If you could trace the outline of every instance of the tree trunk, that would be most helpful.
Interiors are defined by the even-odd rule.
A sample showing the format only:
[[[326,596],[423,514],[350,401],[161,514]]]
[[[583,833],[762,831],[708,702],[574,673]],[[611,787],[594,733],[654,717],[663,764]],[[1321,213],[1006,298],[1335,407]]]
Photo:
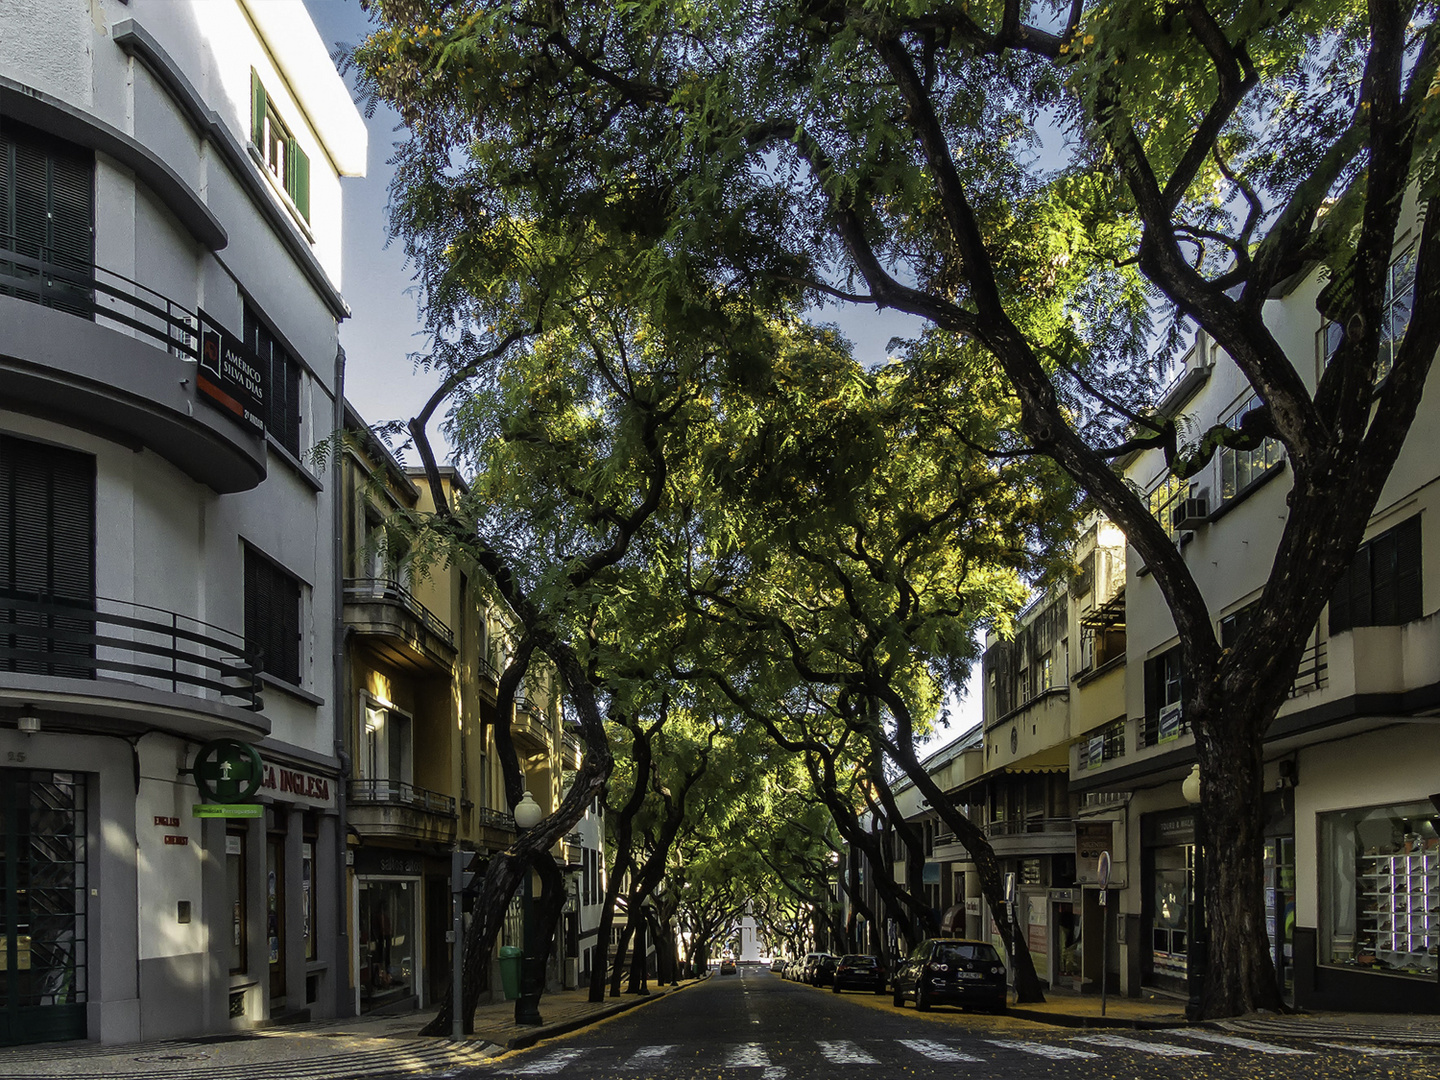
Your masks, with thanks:
[[[1203,843],[1204,907],[1208,933],[1201,943],[1204,977],[1201,1016],[1208,1018],[1239,1015],[1261,1009],[1283,1012],[1286,1008],[1275,976],[1265,922],[1263,848],[1263,726],[1249,723],[1224,722],[1198,725],[1197,746],[1201,775],[1201,801],[1197,816],[1197,843]]]

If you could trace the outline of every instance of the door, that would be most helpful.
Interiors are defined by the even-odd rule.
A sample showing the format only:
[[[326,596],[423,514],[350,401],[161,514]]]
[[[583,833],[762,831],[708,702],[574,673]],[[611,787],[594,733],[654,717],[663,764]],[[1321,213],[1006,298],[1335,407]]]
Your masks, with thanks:
[[[1295,851],[1294,838],[1290,836],[1267,838],[1264,847],[1264,863],[1266,879],[1266,925],[1278,984],[1284,999],[1293,1004],[1293,939],[1295,920]]]
[[[0,769],[0,864],[4,864],[0,888],[0,1045],[86,1038],[86,855],[85,780],[82,774]]]
[[[287,990],[286,982],[285,913],[285,836],[272,834],[267,837],[266,924],[269,988],[272,1010],[284,1007]]]

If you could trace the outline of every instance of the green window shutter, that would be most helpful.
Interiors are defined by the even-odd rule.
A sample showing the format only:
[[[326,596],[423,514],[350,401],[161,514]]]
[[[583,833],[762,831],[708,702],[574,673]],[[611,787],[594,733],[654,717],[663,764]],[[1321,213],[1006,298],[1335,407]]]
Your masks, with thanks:
[[[294,138],[290,138],[287,143],[286,160],[286,187],[293,203],[304,219],[308,222],[310,205],[309,192],[310,163],[308,157],[300,147]]]
[[[251,79],[252,85],[251,141],[263,151],[264,129],[264,121],[267,109],[267,100],[266,93],[257,73],[252,67]]]

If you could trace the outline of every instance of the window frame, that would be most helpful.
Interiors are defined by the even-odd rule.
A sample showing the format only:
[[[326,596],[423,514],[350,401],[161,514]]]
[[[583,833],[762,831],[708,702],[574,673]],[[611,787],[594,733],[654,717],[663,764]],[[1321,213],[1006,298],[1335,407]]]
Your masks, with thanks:
[[[1423,541],[1421,514],[1417,513],[1361,543],[1332,592],[1328,607],[1327,628],[1330,636],[1360,627],[1381,626],[1402,626],[1424,616],[1423,578]],[[1394,555],[1393,573],[1384,585],[1390,592],[1388,616],[1376,616],[1377,594],[1382,586],[1376,579],[1377,553],[1387,560],[1390,554]],[[1357,616],[1355,607],[1360,599],[1364,599],[1365,613]],[[1356,580],[1358,574],[1366,579],[1363,586]],[[1408,560],[1409,566],[1401,566],[1402,558]]]
[[[304,686],[304,582],[279,563],[250,543],[242,541],[243,557],[243,615],[245,637],[248,648],[260,648],[257,671],[284,684],[300,688]],[[285,625],[268,616],[286,612],[293,606],[295,627],[292,656],[289,643],[285,643],[285,659],[294,661],[282,667],[276,665],[272,650],[266,647],[284,640]],[[266,590],[266,611],[252,610],[252,567],[254,584],[258,589],[263,583],[262,574],[271,586],[280,585],[293,590],[293,594],[273,599],[270,591]]]
[[[308,226],[310,221],[310,159],[295,138],[291,129],[277,110],[257,71],[251,67],[251,143],[262,170],[267,173],[278,191],[283,193],[291,211]]]
[[[305,368],[260,314],[259,310],[247,300],[243,303],[242,322],[242,335],[244,343],[261,365],[266,379],[266,390],[263,410],[266,434],[299,461],[305,426],[302,406]]]
[[[1222,506],[1239,500],[1260,484],[1273,472],[1282,467],[1285,460],[1283,444],[1276,439],[1267,436],[1255,450],[1243,451],[1226,446],[1221,447],[1216,459],[1218,501]],[[1252,395],[1236,407],[1221,423],[1238,432],[1244,416],[1264,406],[1257,393]],[[1243,458],[1248,477],[1243,483],[1239,483],[1240,467]],[[1227,467],[1231,475],[1227,481]]]
[[[1411,241],[1391,261],[1386,270],[1386,286],[1381,318],[1385,328],[1374,381],[1377,388],[1383,384],[1393,366],[1396,342],[1402,339],[1407,330],[1414,304],[1415,265],[1418,254],[1418,242]],[[1317,334],[1317,345],[1320,356],[1320,372],[1325,370],[1343,338],[1343,331],[1339,323],[1325,318]],[[1404,308],[1403,325],[1396,335],[1396,310],[1403,302]]]

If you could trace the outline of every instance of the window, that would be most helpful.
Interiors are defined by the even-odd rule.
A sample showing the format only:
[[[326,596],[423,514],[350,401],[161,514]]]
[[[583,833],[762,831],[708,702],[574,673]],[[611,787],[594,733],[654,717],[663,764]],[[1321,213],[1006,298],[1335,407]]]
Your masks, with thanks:
[[[93,154],[7,119],[0,131],[0,251],[12,253],[16,258],[0,259],[0,295],[12,296],[86,317],[93,315],[92,281],[94,270],[93,210]]]
[[[1105,761],[1117,759],[1125,756],[1125,719],[1123,716],[1092,732],[1080,743],[1079,768],[1084,769],[1098,765]]]
[[[1253,451],[1242,451],[1226,447],[1220,448],[1219,457],[1221,502],[1226,502],[1243,493],[1264,476],[1280,465],[1283,459],[1283,446],[1277,439],[1267,438]],[[1253,396],[1235,411],[1225,424],[1235,430],[1239,430],[1244,416],[1251,411],[1261,408],[1262,404],[1258,396]]]
[[[1180,647],[1176,646],[1145,662],[1145,692],[1146,716],[1143,745],[1149,746],[1175,739],[1189,728],[1184,722],[1182,704],[1183,684]]]
[[[1172,509],[1183,499],[1190,496],[1192,484],[1168,472],[1163,479],[1150,492],[1148,498],[1150,512],[1155,516],[1172,540],[1178,539],[1179,534],[1172,524]]]
[[[226,894],[229,907],[230,925],[228,948],[230,974],[243,974],[247,969],[246,931],[248,926],[246,876],[246,838],[243,831],[229,831],[225,837],[225,858]]]
[[[1332,635],[1355,627],[1400,625],[1422,617],[1422,601],[1420,516],[1416,515],[1361,545],[1335,589],[1330,600],[1329,629]]]
[[[299,456],[301,419],[300,400],[300,367],[250,306],[245,304],[243,316],[243,333],[245,345],[256,357],[266,381],[267,391],[263,407],[265,425],[270,435],[292,455]]]
[[[370,700],[365,709],[363,741],[359,768],[362,779],[373,781],[372,788],[377,797],[388,796],[396,801],[408,796],[401,786],[413,784],[413,738],[411,717],[392,707],[386,707]]]
[[[252,97],[251,138],[264,166],[284,189],[296,211],[308,224],[310,207],[309,192],[309,160],[276,111],[257,73],[252,69]]]
[[[260,649],[259,669],[285,682],[298,686],[301,681],[301,586],[297,580],[257,551],[247,546],[244,553],[244,604],[245,636],[249,647]]]
[[[1415,267],[1418,252],[1416,246],[1411,246],[1391,264],[1387,274],[1385,297],[1381,316],[1382,338],[1377,358],[1376,383],[1382,382],[1393,366],[1394,356],[1407,328],[1413,304]],[[1327,321],[1321,330],[1323,365],[1327,365],[1343,340],[1343,327],[1338,323]]]
[[[0,435],[0,670],[77,678],[92,678],[94,627],[91,617],[67,615],[65,609],[95,610],[95,464],[94,457],[56,446]]]

